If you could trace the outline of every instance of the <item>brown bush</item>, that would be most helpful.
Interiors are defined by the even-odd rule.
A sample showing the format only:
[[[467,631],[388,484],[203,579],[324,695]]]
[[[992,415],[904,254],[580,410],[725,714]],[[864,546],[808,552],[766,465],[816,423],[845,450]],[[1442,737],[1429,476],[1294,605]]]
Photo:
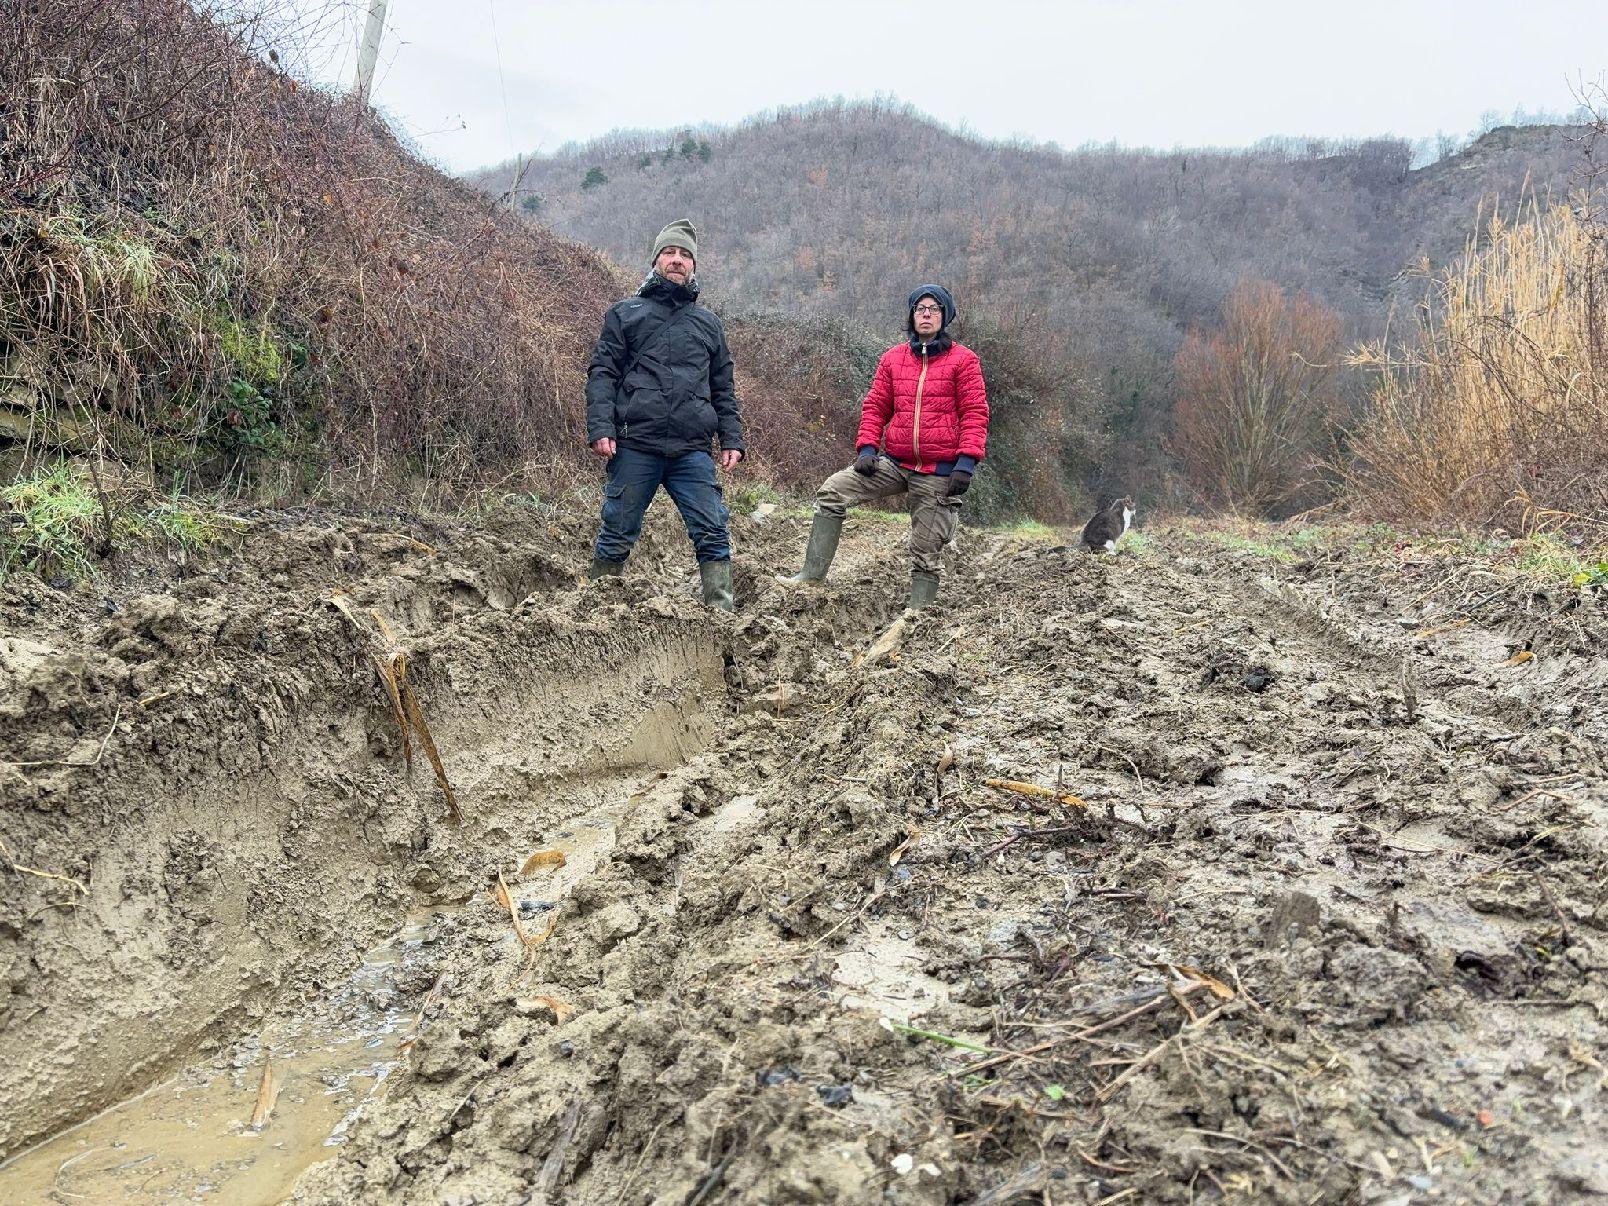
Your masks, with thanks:
[[[0,0],[0,287],[0,366],[19,387],[7,399],[26,412],[31,447],[81,441],[149,462],[155,470],[227,473],[304,454],[309,475],[328,470],[335,484],[372,494],[404,471],[440,489],[487,483],[580,457],[584,362],[602,310],[625,284],[598,255],[548,234],[413,158],[363,107],[303,86],[257,56],[251,24],[219,25],[181,0]]]
[[[1379,373],[1366,415],[1352,438],[1351,488],[1361,504],[1381,517],[1485,525],[1501,522],[1527,529],[1548,525],[1590,529],[1600,540],[1608,531],[1608,240],[1577,208],[1532,206],[1521,222],[1491,218],[1480,241],[1471,239],[1462,261],[1438,276],[1419,310],[1415,338],[1403,348],[1378,342],[1359,350],[1354,361]]]
[[[1296,508],[1311,498],[1319,478],[1324,435],[1339,406],[1334,360],[1342,338],[1339,316],[1305,295],[1290,298],[1274,283],[1250,280],[1238,284],[1224,303],[1222,325],[1214,334],[1191,331],[1176,358],[1179,397],[1171,446],[1187,479],[1207,504],[1247,515],[1270,515]]]

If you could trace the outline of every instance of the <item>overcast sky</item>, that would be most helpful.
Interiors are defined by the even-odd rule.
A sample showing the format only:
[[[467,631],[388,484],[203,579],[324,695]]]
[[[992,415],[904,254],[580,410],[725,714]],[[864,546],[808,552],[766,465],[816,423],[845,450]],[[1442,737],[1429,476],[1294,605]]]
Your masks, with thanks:
[[[1608,67],[1608,4],[1601,0],[1362,0],[1325,4],[1267,0],[1045,0],[794,2],[591,0],[392,0],[373,98],[432,159],[458,171],[622,129],[734,122],[759,111],[821,97],[892,95],[949,124],[992,138],[1019,137],[1071,147],[1091,141],[1150,146],[1246,145],[1268,135],[1466,135],[1488,110],[1572,110],[1571,84],[1601,82]],[[330,49],[313,70],[327,82],[350,83],[356,57],[350,46],[367,0],[334,0],[341,14]]]

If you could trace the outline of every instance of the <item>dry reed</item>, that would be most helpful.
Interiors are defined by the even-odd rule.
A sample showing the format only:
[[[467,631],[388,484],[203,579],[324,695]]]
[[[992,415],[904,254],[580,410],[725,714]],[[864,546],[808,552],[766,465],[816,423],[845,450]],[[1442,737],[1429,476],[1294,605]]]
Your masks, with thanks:
[[[1360,348],[1351,361],[1378,373],[1368,409],[1351,438],[1352,461],[1345,471],[1353,494],[1369,512],[1390,519],[1574,530],[1602,539],[1608,532],[1608,305],[1608,253],[1603,232],[1580,207],[1531,204],[1513,222],[1493,214],[1458,262],[1437,276],[1418,310],[1415,336],[1404,348],[1383,341]]]

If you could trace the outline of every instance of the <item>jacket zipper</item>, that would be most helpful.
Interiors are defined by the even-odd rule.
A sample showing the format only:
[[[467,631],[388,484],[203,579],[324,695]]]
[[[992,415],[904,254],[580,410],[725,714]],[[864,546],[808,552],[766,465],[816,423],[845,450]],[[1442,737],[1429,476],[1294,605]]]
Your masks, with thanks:
[[[919,423],[920,424],[924,384],[928,369],[927,346],[923,341],[921,355],[921,366],[915,396],[913,432],[914,459],[919,467],[921,463]]]

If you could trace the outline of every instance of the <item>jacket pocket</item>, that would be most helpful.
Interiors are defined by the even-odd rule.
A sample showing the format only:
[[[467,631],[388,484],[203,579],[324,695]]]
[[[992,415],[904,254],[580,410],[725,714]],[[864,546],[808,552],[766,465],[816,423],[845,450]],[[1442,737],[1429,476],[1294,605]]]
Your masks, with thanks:
[[[628,425],[639,424],[650,418],[659,397],[659,391],[645,388],[621,389],[615,407],[617,424],[623,427]]]

